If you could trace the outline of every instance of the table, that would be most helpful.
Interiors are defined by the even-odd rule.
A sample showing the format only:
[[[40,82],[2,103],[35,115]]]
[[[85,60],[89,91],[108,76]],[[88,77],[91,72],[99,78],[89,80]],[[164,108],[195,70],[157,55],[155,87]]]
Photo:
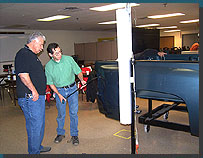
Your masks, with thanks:
[[[8,76],[7,72],[6,74],[0,74],[0,85],[1,83],[1,82],[5,80],[5,78],[6,80]],[[12,78],[14,74],[9,74],[11,78]]]
[[[12,100],[12,101],[16,107],[16,102],[17,98],[16,93],[16,80],[10,79],[12,80],[5,79],[4,81],[9,85],[8,89],[9,87],[9,93],[10,93],[10,89],[12,89],[13,93],[13,97],[12,99],[11,95],[9,94]]]
[[[6,78],[8,74],[0,74],[0,83]]]
[[[3,106],[4,104],[4,90],[7,84],[5,83],[1,83],[3,82],[6,77],[7,79],[7,75],[9,74],[5,73],[7,74],[0,74],[0,101],[1,99]]]

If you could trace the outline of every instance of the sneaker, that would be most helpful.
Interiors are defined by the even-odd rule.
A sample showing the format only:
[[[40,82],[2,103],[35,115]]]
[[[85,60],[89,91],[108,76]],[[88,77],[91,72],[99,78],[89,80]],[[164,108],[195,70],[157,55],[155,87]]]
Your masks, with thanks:
[[[72,136],[71,141],[72,139],[72,144],[76,146],[79,145],[79,140],[78,136]]]
[[[40,151],[40,153],[45,152],[49,152],[51,149],[51,147],[45,146],[47,147],[43,147]]]
[[[54,141],[56,143],[60,143],[61,142],[64,137],[65,139],[65,135],[57,135],[57,136]]]

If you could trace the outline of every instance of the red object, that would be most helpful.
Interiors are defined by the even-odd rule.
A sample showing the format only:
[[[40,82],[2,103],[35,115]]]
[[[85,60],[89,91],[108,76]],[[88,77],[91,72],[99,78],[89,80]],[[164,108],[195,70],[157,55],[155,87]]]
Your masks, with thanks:
[[[46,88],[46,99],[49,104],[50,101],[51,93],[51,89],[49,85],[47,85]]]
[[[87,82],[89,73],[91,72],[91,69],[87,67],[83,67],[81,68],[83,75],[83,80]],[[79,84],[79,88],[83,87],[82,86],[80,82]],[[84,92],[86,91],[86,86],[83,88]]]
[[[86,75],[90,75],[86,72],[91,72],[91,69],[87,67],[83,67],[81,68],[83,75],[85,74]]]

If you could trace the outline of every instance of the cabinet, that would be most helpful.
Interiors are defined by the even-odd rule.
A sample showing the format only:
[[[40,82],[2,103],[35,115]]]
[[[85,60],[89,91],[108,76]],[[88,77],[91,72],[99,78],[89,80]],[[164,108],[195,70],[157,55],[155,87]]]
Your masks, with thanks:
[[[117,51],[117,41],[105,41],[103,42],[82,43],[75,43],[74,45],[75,55],[77,55],[79,60],[89,61],[106,60],[116,60],[118,56]]]
[[[78,56],[78,60],[84,60],[85,56],[84,58],[84,45],[86,44],[82,43],[77,43],[79,44],[74,44],[74,48],[75,54],[76,55]]]
[[[97,60],[110,60],[112,55],[111,56],[112,52],[112,49],[111,42],[98,42],[97,45]]]
[[[92,43],[85,43],[84,46],[84,60],[87,61],[89,60],[94,61],[96,60],[97,47],[96,42]]]

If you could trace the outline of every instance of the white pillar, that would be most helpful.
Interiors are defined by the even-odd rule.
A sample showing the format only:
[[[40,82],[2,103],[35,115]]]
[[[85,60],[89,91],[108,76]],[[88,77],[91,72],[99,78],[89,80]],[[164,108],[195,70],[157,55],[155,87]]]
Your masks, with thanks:
[[[130,60],[133,54],[132,51],[132,34],[131,15],[131,9],[128,2],[126,8],[116,10],[117,30],[117,35],[118,55],[119,77],[119,97],[120,117],[120,123],[123,124],[131,124],[131,100],[130,71]]]

